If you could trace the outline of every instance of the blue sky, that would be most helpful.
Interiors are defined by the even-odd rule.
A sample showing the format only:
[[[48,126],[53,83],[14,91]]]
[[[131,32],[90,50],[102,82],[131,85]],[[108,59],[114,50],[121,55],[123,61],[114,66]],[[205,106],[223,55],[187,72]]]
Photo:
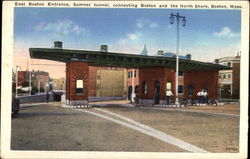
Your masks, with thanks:
[[[169,22],[169,18],[170,14],[179,12],[181,15],[186,16],[187,24],[185,27],[180,26],[180,54],[184,55],[188,53],[192,54],[192,59],[203,61],[212,61],[216,58],[227,56],[235,56],[238,51],[240,51],[241,15],[240,10],[192,10],[188,9],[184,10],[166,9],[121,9],[81,8],[15,8],[14,12],[14,35],[15,55],[21,55],[28,56],[28,48],[33,47],[43,47],[48,48],[53,47],[53,41],[60,40],[64,42],[63,47],[70,49],[99,50],[100,44],[109,44],[109,52],[116,52],[138,54],[143,50],[144,45],[146,43],[149,55],[155,54],[159,48],[167,52],[176,52],[176,21],[172,26]]]

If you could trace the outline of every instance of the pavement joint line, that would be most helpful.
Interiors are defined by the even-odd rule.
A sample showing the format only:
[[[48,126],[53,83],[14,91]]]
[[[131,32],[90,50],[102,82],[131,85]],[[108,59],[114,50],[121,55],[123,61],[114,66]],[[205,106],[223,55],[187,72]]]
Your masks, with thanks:
[[[206,114],[219,115],[231,116],[240,117],[240,115],[234,114],[220,113],[208,112],[200,111],[186,110],[182,110],[167,108],[168,109],[164,108],[155,108],[151,107],[151,108],[161,110],[172,111],[187,112],[202,113]],[[150,108],[143,107],[141,108],[148,109]]]
[[[109,120],[116,123],[127,127],[138,131],[140,132],[156,138],[166,143],[174,145],[188,151],[198,153],[207,153],[209,152],[205,150],[193,145],[179,139],[167,134],[152,128],[129,119],[130,123],[126,122],[101,114],[94,112],[89,111],[80,109],[75,109],[78,111],[84,112]],[[126,117],[121,116],[117,114],[115,114],[125,119]],[[131,124],[132,121],[135,124]]]

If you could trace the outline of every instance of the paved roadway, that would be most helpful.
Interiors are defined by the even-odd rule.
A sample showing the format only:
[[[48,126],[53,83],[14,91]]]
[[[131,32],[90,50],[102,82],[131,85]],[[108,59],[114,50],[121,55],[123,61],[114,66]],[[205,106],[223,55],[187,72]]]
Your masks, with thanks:
[[[144,108],[94,108],[76,109],[62,108],[59,103],[51,103],[21,108],[20,115],[12,120],[11,148],[17,150],[49,150],[72,151],[127,151],[131,152],[135,151],[164,152],[227,152],[227,148],[229,147],[238,149],[239,122],[240,117],[220,114],[207,114],[196,112],[177,111],[168,109]]]

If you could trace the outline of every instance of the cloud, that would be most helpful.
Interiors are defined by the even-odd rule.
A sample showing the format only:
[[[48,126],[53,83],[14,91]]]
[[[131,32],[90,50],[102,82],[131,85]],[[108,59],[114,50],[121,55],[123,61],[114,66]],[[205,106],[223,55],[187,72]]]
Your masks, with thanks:
[[[150,27],[151,28],[155,28],[159,26],[158,23],[150,21],[151,20],[145,19],[138,19],[136,22],[136,26],[139,28]]]
[[[225,27],[221,28],[222,29],[218,32],[214,32],[214,35],[220,37],[224,37],[222,36],[227,37],[235,37],[240,36],[240,33],[235,33],[228,27]]]
[[[126,34],[126,37],[124,38],[122,38],[118,40],[118,44],[119,44],[123,45],[128,43],[129,42],[134,42],[139,41],[142,35],[140,32],[136,32],[134,33],[130,33]]]
[[[137,33],[129,33],[131,34],[127,34],[127,37],[128,39],[133,41],[139,39],[139,34]]]
[[[40,31],[46,31],[55,33],[57,35],[67,35],[71,33],[78,35],[86,35],[89,31],[83,27],[80,27],[80,26],[76,24],[72,21],[68,19],[63,19],[65,20],[58,20],[54,22],[49,23],[43,22],[41,22],[35,26],[35,30]]]

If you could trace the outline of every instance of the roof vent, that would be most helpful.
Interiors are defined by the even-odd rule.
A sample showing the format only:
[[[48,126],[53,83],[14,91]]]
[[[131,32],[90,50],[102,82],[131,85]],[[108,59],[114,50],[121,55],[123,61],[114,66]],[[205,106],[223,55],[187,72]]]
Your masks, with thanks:
[[[54,48],[57,49],[62,49],[62,44],[64,44],[60,41],[54,41]]]
[[[215,64],[219,64],[219,59],[215,59],[214,62]]]
[[[189,60],[191,60],[191,54],[186,54],[186,58]]]
[[[100,47],[100,51],[103,52],[108,52],[108,45],[101,45]]]
[[[164,53],[164,51],[162,50],[158,50],[157,53],[159,55],[163,55]]]

